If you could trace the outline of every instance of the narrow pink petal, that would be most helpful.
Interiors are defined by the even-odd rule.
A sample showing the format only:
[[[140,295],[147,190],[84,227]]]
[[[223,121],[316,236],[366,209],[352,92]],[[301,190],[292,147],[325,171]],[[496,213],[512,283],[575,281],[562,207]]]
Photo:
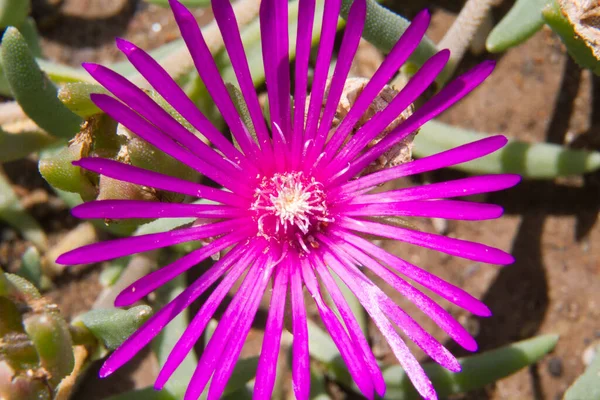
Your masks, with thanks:
[[[224,298],[229,292],[234,284],[246,270],[253,271],[249,267],[260,255],[264,247],[264,243],[255,242],[249,246],[244,246],[236,247],[235,260],[225,265],[220,261],[208,270],[203,276],[207,274],[215,275],[219,276],[235,262],[235,264],[224,277],[201,307],[175,345],[161,369],[153,387],[158,390],[162,388],[187,355],[202,334],[207,325]],[[211,279],[209,281],[211,286],[216,280]],[[212,371],[208,373],[210,378]],[[225,257],[229,257],[230,252]]]
[[[210,165],[178,144],[169,137],[124,104],[110,96],[103,94],[91,94],[90,98],[96,105],[112,118],[137,135],[170,156],[226,187],[237,192],[243,193],[248,191],[247,187],[240,183],[238,171],[234,169],[232,164],[226,162],[216,153],[208,147],[206,152],[199,154],[217,164]]]
[[[406,216],[417,217],[440,218],[460,220],[482,220],[499,218],[503,212],[502,207],[492,204],[447,200],[428,200],[424,201],[402,201],[390,203],[390,202],[370,204],[346,205],[343,209],[343,214],[350,216],[360,216],[364,217],[375,216]]]
[[[98,200],[84,203],[75,207],[71,211],[72,215],[78,218],[85,219],[112,219],[149,218],[182,218],[191,217],[213,219],[240,217],[247,214],[246,210],[219,205],[180,203],[171,203],[131,200]]]
[[[325,88],[332,55],[334,42],[336,34],[338,18],[341,6],[341,0],[330,0],[325,2],[319,48],[315,67],[308,112],[306,119],[305,135],[304,141],[315,138],[318,123],[321,112]]]
[[[340,100],[352,62],[356,53],[364,26],[366,13],[366,0],[355,0],[352,4],[348,15],[347,22],[339,53],[331,80],[325,106],[322,114],[312,150],[308,155],[306,162],[311,165],[323,149],[325,142],[328,137],[332,122],[339,104]],[[349,116],[353,115],[351,110]]]
[[[171,280],[187,271],[212,255],[231,246],[237,242],[244,239],[248,235],[243,232],[235,232],[220,238],[201,248],[196,250],[161,268],[141,278],[120,292],[115,301],[115,307],[121,307],[130,306],[144,297],[153,291],[159,288]]]
[[[254,160],[256,156],[257,146],[252,140],[243,123],[234,105],[199,27],[192,13],[177,0],[169,0],[174,15],[182,36],[187,46],[199,74],[203,82],[226,122],[246,156]]]
[[[473,90],[489,76],[493,70],[495,65],[494,61],[485,61],[470,71],[459,77],[445,87],[424,105],[420,108],[403,123],[401,124],[378,143],[354,161],[349,171],[347,172],[346,177],[350,177],[355,175],[366,167],[380,156],[388,149],[411,133],[415,131],[426,122],[434,118],[464,97]]]
[[[200,359],[186,392],[184,399],[186,400],[197,399],[204,390],[211,376],[220,362],[222,357],[227,357],[227,354],[223,354],[225,347],[229,344],[233,333],[242,333],[240,324],[243,324],[244,318],[248,316],[250,311],[248,305],[250,305],[255,294],[262,296],[265,290],[258,291],[262,277],[266,274],[270,275],[273,258],[271,252],[264,258],[260,259],[248,269],[248,273],[230,305],[227,308]],[[219,384],[214,377],[211,385]]]
[[[334,303],[338,309],[349,333],[351,341],[355,344],[356,351],[361,353],[373,381],[376,393],[381,397],[385,396],[386,385],[383,376],[371,349],[352,311],[348,305],[342,293],[326,267],[322,264],[318,263],[316,265],[317,271],[322,280],[325,287],[329,293]]]
[[[225,161],[222,156],[217,153],[171,116],[142,90],[125,78],[113,71],[101,65],[87,63],[82,66],[100,83],[130,108],[153,124],[164,133],[188,148],[192,154],[197,155],[201,160],[205,160],[214,166],[223,169],[236,176],[240,175],[240,167],[230,162]],[[102,100],[102,96],[96,97],[92,93],[92,102],[95,98],[101,102],[96,104],[105,111],[113,111],[111,105],[116,104],[116,115],[112,117],[123,124],[132,120],[124,111],[119,112],[118,102],[111,98]],[[130,130],[137,131],[133,125]],[[140,136],[144,137],[142,128]]]
[[[298,168],[299,166],[303,144],[306,102],[307,94],[308,66],[312,41],[312,35],[315,6],[315,0],[299,0],[298,23],[296,41],[295,74],[294,85],[294,131],[292,137],[292,168]]]
[[[514,186],[521,181],[521,176],[514,174],[501,174],[497,175],[483,175],[418,186],[411,187],[373,194],[364,195],[353,198],[351,204],[359,204],[422,200],[468,196],[475,194],[487,193],[506,189]]]
[[[402,340],[389,321],[386,315],[380,308],[377,300],[371,293],[367,293],[361,286],[357,284],[356,277],[349,277],[349,271],[344,268],[338,268],[336,272],[340,277],[349,287],[359,299],[390,346],[394,354],[409,377],[409,378],[417,390],[424,398],[433,400],[438,398],[432,384],[419,363]],[[334,257],[329,255],[326,261],[332,268],[340,265],[339,261]],[[363,282],[366,280],[358,278]]]
[[[356,350],[340,322],[335,315],[326,304],[321,295],[317,280],[312,269],[304,267],[302,271],[302,275],[307,288],[314,300],[324,325],[329,332],[336,346],[339,350],[342,358],[347,366],[350,374],[363,395],[370,399],[373,399],[374,390],[374,386],[364,360],[358,355]],[[322,261],[312,256],[313,263],[321,263]]]
[[[270,116],[271,120],[279,124],[281,123],[280,119],[279,108],[280,105],[278,101],[279,95],[279,90],[277,78],[278,71],[277,64],[277,39],[275,31],[275,5],[274,0],[261,1],[259,13],[261,36],[261,40],[263,63],[265,75],[265,81],[269,103]]]
[[[385,182],[402,177],[444,168],[473,160],[484,156],[490,154],[503,147],[508,141],[505,136],[497,135],[479,140],[439,153],[390,168],[370,174],[350,182],[342,186],[342,193],[350,193],[374,187]]]
[[[493,264],[506,265],[514,262],[513,256],[501,250],[478,243],[461,240],[434,234],[407,229],[368,221],[351,219],[344,217],[338,221],[339,226],[356,231],[373,234],[374,232],[379,236],[397,240],[442,252],[451,255],[471,260]]]
[[[224,392],[227,383],[230,378],[247,336],[249,332],[256,313],[259,307],[261,298],[262,298],[275,268],[273,263],[271,266],[267,266],[265,271],[261,273],[258,280],[245,304],[243,313],[238,320],[239,324],[238,328],[235,333],[231,335],[225,351],[215,369],[215,372],[209,390],[207,400],[219,400]],[[269,373],[268,379],[273,380],[273,382],[266,382],[271,388],[268,392],[272,392],[276,370],[277,357],[279,350],[279,340],[281,333],[283,318],[283,309],[281,309],[279,318],[280,322],[276,322],[279,326],[279,331],[277,334],[277,340],[273,342],[269,342],[274,337],[265,334],[263,345],[264,352],[264,344],[277,346],[266,352],[274,354],[270,356],[267,355],[271,362],[269,366],[273,368]],[[255,384],[255,389],[254,398],[259,398],[260,394],[256,392],[258,385],[266,383],[260,381],[257,375],[257,380]],[[287,267],[282,274],[287,281]],[[270,393],[266,397],[264,391],[261,398],[270,399]],[[283,289],[283,295],[287,289],[287,282],[281,282],[286,285]],[[257,374],[261,372],[260,370],[261,364],[259,359]],[[268,331],[269,325],[266,328]]]
[[[243,95],[247,105],[253,125],[257,133],[257,138],[265,156],[270,158],[272,150],[270,143],[270,138],[253,82],[242,42],[238,25],[233,9],[229,1],[217,0],[212,0],[211,2],[214,15],[219,27],[230,59]]]
[[[477,344],[465,328],[452,317],[449,313],[423,293],[409,284],[404,280],[390,271],[359,249],[351,245],[345,244],[340,244],[337,246],[348,254],[359,264],[371,270],[397,291],[416,305],[440,327],[446,332],[460,345],[464,348],[470,351],[477,351]]]
[[[282,334],[288,284],[290,272],[290,260],[288,259],[275,273],[273,288],[268,317],[259,361],[257,369],[256,380],[254,388],[254,399],[267,400],[271,399],[277,371],[277,362],[280,349],[281,334]]]
[[[292,259],[290,283],[293,334],[292,355],[292,384],[295,396],[299,400],[308,400],[310,393],[310,364],[308,344],[308,336],[306,310],[304,302],[300,260],[297,257]],[[307,264],[304,268],[311,268]]]
[[[289,51],[288,14],[288,0],[274,0],[275,12],[275,28],[274,32],[277,40],[277,54],[275,59],[277,68],[277,84],[279,88],[278,93],[278,107],[280,115],[279,120],[279,124],[285,137],[289,139],[290,123],[290,92],[291,94]]]
[[[202,114],[198,108],[188,97],[185,93],[162,67],[148,54],[133,44],[123,39],[116,39],[117,46],[140,73],[163,98],[193,126],[222,152],[228,158],[245,169],[249,169],[254,174],[257,170],[241,152],[235,148],[221,132]]]
[[[238,260],[243,250],[247,250],[249,247],[242,247],[239,252],[230,252],[217,263],[199,279],[194,282],[172,301],[162,308],[136,331],[118,348],[114,351],[104,363],[99,374],[101,378],[107,377],[127,362],[153,339],[171,321],[203,293],[227,270]]]
[[[492,313],[486,305],[463,290],[420,268],[408,262],[389,253],[383,249],[375,245],[369,241],[347,232],[335,230],[331,232],[336,236],[380,260],[391,268],[420,284],[427,288],[441,297],[477,316],[488,317]]]
[[[244,219],[233,220],[195,227],[178,229],[172,231],[129,237],[115,239],[83,246],[63,254],[57,258],[56,262],[64,265],[89,264],[108,260],[169,246],[180,243],[207,238],[229,232],[244,223]]]
[[[417,47],[424,35],[430,22],[430,15],[427,10],[423,10],[416,15],[407,29],[400,38],[383,62],[355,102],[348,114],[337,129],[327,146],[326,151],[331,158],[347,137],[351,130],[356,124],[376,97],[387,83],[406,61]]]
[[[369,301],[374,301],[377,305],[404,333],[411,340],[436,362],[453,372],[458,372],[462,369],[455,357],[430,334],[403,310],[392,301],[384,292],[365,276],[358,268],[355,262],[351,259],[342,251],[328,245],[336,255],[326,253],[324,257],[327,263],[353,291],[362,302]],[[342,264],[340,260],[346,257],[346,262]],[[370,299],[366,300],[367,295]]]
[[[83,158],[72,164],[90,171],[115,179],[135,184],[173,192],[210,200],[234,206],[247,206],[246,202],[238,196],[229,192],[184,180],[119,162],[114,160],[95,157]]]
[[[342,148],[337,156],[330,162],[330,168],[334,169],[337,167],[346,165],[364,149],[367,145],[384,131],[398,116],[421,96],[424,91],[431,85],[447,63],[450,54],[448,50],[441,50],[429,59],[417,72],[401,90],[387,107],[372,118],[356,132],[349,141],[347,145]],[[323,161],[330,160],[335,154],[337,143],[328,144],[326,157]]]
[[[284,111],[282,108],[285,107],[282,101],[283,93],[289,97],[289,88],[286,92],[282,84],[280,87],[279,74],[281,71],[280,62],[285,62],[285,66],[288,67],[288,59],[286,55],[285,60],[280,59],[279,48],[279,40],[278,33],[279,25],[277,21],[278,17],[278,0],[265,0],[261,2],[259,13],[261,36],[263,63],[265,75],[265,81],[269,103],[271,130],[273,137],[274,156],[273,159],[276,169],[281,170],[285,165],[284,134],[281,130],[281,135],[277,135],[277,131],[283,129],[287,130],[282,119]],[[285,34],[287,38],[287,30]]]
[[[382,293],[382,296],[378,299],[382,310],[402,331],[430,357],[437,363],[452,372],[461,372],[461,365],[457,360],[450,352],[403,310],[390,299]]]

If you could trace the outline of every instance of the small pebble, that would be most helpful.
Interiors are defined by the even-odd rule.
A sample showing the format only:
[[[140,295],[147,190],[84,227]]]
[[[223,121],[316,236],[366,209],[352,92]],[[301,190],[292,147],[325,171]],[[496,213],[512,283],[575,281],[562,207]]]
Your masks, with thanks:
[[[562,361],[559,357],[554,357],[549,360],[547,367],[548,365],[548,370],[551,375],[555,377],[559,377],[562,375],[563,371],[563,366]]]
[[[582,360],[585,366],[587,366],[591,364],[593,360],[598,354],[600,350],[600,341],[596,340],[596,341],[592,342],[589,346],[584,349],[582,356]]]

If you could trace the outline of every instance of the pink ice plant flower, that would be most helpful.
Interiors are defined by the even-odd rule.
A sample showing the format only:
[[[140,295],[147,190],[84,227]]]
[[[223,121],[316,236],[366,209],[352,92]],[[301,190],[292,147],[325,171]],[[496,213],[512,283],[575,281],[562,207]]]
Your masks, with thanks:
[[[74,163],[82,168],[118,180],[209,200],[210,204],[184,204],[127,200],[92,201],[72,209],[78,218],[170,218],[193,217],[210,222],[154,234],[110,240],[78,248],[59,257],[59,264],[95,263],[185,242],[211,239],[208,244],[143,277],[119,294],[115,306],[129,306],[217,252],[229,251],[175,299],[161,309],[117,349],[105,362],[99,375],[106,377],[130,360],[175,317],[219,281],[188,326],[159,373],[154,388],[161,389],[202,334],[219,305],[238,279],[241,283],[201,357],[184,399],[197,399],[212,378],[207,398],[218,399],[223,393],[265,291],[273,288],[253,394],[257,399],[271,398],[287,302],[291,305],[293,390],[298,399],[309,399],[310,385],[308,336],[304,289],[308,290],[356,385],[367,398],[385,394],[385,382],[373,353],[332,274],[338,275],[363,305],[420,394],[427,399],[437,398],[432,384],[396,329],[419,346],[429,357],[452,372],[462,369],[454,356],[366,276],[364,270],[374,273],[411,301],[463,348],[474,352],[478,344],[450,314],[406,278],[477,316],[490,316],[489,308],[461,289],[371,243],[364,234],[401,241],[477,262],[505,265],[514,262],[512,255],[486,245],[419,231],[386,223],[385,216],[435,217],[462,220],[483,220],[501,217],[501,206],[446,199],[512,188],[521,178],[508,174],[471,177],[420,186],[369,193],[385,182],[478,159],[503,147],[507,141],[504,136],[492,136],[444,152],[365,175],[361,173],[389,149],[477,87],[493,71],[494,62],[484,62],[450,83],[374,146],[366,147],[429,87],[448,61],[449,51],[442,50],[427,61],[389,105],[351,135],[354,127],[377,95],[415,50],[429,25],[429,12],[419,12],[333,133],[329,131],[365,24],[366,0],[353,1],[328,92],[326,86],[342,0],[326,0],[310,98],[307,92],[315,0],[299,0],[293,92],[289,67],[288,8],[287,0],[263,0],[260,7],[261,39],[271,121],[265,121],[252,80],[233,9],[227,0],[213,0],[212,7],[257,136],[252,137],[239,115],[193,15],[176,0],[169,2],[197,69],[239,147],[235,147],[196,107],[163,68],[144,51],[120,38],[116,44],[144,78],[178,112],[214,145],[209,147],[156,104],[145,92],[109,68],[85,63],[86,70],[115,96],[94,93],[91,100],[110,116],[143,139],[223,187],[217,188],[146,170],[109,159],[84,158]],[[321,292],[326,289],[341,316],[339,320]]]

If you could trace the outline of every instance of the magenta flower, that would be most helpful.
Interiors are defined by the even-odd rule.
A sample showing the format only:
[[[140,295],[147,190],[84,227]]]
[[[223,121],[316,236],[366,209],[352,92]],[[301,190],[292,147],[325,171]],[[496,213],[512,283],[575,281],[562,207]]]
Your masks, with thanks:
[[[182,34],[201,77],[239,146],[239,150],[216,129],[152,57],[129,42],[119,39],[116,44],[154,89],[214,145],[214,149],[202,142],[129,81],[101,65],[85,64],[90,74],[116,96],[92,95],[93,101],[111,117],[153,145],[222,186],[223,190],[100,158],[85,158],[74,163],[82,168],[123,181],[210,200],[214,204],[184,204],[122,200],[93,201],[74,208],[72,213],[79,218],[164,218],[195,217],[211,223],[148,235],[117,239],[82,247],[58,257],[61,264],[93,263],[186,242],[213,238],[207,245],[142,278],[121,293],[114,305],[127,307],[219,251],[230,250],[194,283],[157,313],[108,358],[101,370],[102,377],[112,374],[152,340],[167,323],[222,278],[183,334],[160,372],[154,387],[160,390],[205,329],[214,312],[237,280],[243,280],[197,366],[185,398],[197,399],[212,376],[208,399],[219,399],[230,376],[265,291],[272,286],[272,296],[256,378],[255,398],[271,398],[287,299],[290,298],[293,334],[293,386],[297,399],[309,398],[309,359],[304,286],[311,295],[357,386],[367,398],[385,394],[385,382],[372,352],[330,271],[339,276],[362,303],[421,395],[429,399],[437,398],[430,381],[397,332],[396,327],[435,361],[452,371],[460,371],[458,360],[362,273],[364,268],[372,271],[413,302],[463,348],[476,351],[476,342],[448,312],[396,273],[413,281],[479,317],[492,314],[484,304],[461,289],[389,253],[362,237],[366,234],[398,240],[467,259],[494,264],[511,264],[513,256],[485,245],[395,226],[373,217],[404,216],[478,220],[498,218],[502,213],[501,206],[443,199],[505,189],[520,181],[517,175],[479,176],[373,194],[368,193],[379,185],[398,178],[455,165],[490,154],[506,144],[504,136],[494,136],[438,154],[362,176],[362,172],[390,148],[470,92],[490,74],[495,64],[486,61],[453,81],[373,147],[365,148],[404,110],[417,99],[443,69],[450,53],[444,50],[429,59],[393,101],[352,135],[352,130],[377,95],[417,47],[431,19],[426,10],[418,14],[332,135],[329,130],[364,26],[366,9],[365,0],[354,0],[327,96],[325,92],[341,0],[327,0],[310,99],[307,106],[307,74],[316,0],[300,0],[293,95],[290,102],[291,80],[288,62],[287,0],[263,0],[260,11],[263,56],[271,119],[265,122],[252,81],[233,10],[227,0],[213,0],[213,9],[256,132],[255,141],[239,116],[192,14],[176,0],[170,2]],[[326,289],[341,314],[341,322],[321,296]]]

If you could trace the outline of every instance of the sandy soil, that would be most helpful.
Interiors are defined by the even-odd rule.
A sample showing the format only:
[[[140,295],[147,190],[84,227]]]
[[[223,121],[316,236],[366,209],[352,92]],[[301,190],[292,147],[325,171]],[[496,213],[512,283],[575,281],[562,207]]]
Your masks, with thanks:
[[[460,397],[472,399],[559,399],[564,391],[583,370],[582,352],[600,337],[600,226],[597,221],[600,203],[600,173],[580,178],[561,179],[554,182],[525,181],[516,188],[484,199],[505,206],[506,216],[496,221],[477,223],[450,222],[448,235],[484,242],[511,252],[517,259],[516,264],[503,268],[465,261],[406,245],[389,242],[383,243],[387,249],[462,287],[485,301],[495,314],[489,319],[477,319],[449,306],[450,311],[475,334],[482,351],[543,333],[557,333],[562,335],[555,351],[536,365],[475,393]],[[559,40],[549,30],[542,30],[526,43],[501,55],[469,55],[460,66],[463,70],[486,58],[495,58],[499,64],[493,75],[469,97],[441,117],[441,121],[486,132],[503,133],[523,140],[567,143],[574,147],[600,149],[600,80],[581,70],[566,57]],[[39,22],[46,57],[75,66],[83,61],[109,62],[120,58],[113,44],[113,36],[122,36],[149,50],[177,37],[176,27],[169,11],[134,0],[34,0],[34,15]],[[85,379],[76,398],[97,399],[134,387],[143,387],[151,383],[157,366],[146,352],[109,380],[100,382],[92,371]],[[67,273],[57,281],[57,289],[48,294],[66,315],[74,316],[90,307],[100,289],[97,279],[99,267]],[[77,223],[58,200],[49,195],[49,201],[32,206],[31,211],[55,241]],[[26,160],[5,165],[6,170],[24,196],[36,191],[48,192],[48,188],[37,174],[35,162]],[[435,13],[429,35],[438,41],[453,19],[460,2],[448,0],[431,0],[419,5],[429,7]],[[14,269],[27,244],[8,227],[1,225],[0,263]],[[447,340],[441,331],[405,300],[396,295],[395,299],[441,340]],[[373,328],[371,337],[378,355],[384,362],[394,363],[393,356]],[[253,353],[260,347],[260,329],[255,329],[244,353]],[[460,177],[460,172],[440,171],[427,178],[434,181]],[[406,7],[399,1],[389,6],[409,17],[417,11],[417,6]],[[493,11],[496,21],[506,12],[511,2]],[[197,10],[196,16],[203,21],[210,19],[210,11]],[[430,221],[420,221],[419,228],[434,230]],[[464,353],[449,341],[448,346],[459,355]],[[365,56],[365,72],[372,59]]]

